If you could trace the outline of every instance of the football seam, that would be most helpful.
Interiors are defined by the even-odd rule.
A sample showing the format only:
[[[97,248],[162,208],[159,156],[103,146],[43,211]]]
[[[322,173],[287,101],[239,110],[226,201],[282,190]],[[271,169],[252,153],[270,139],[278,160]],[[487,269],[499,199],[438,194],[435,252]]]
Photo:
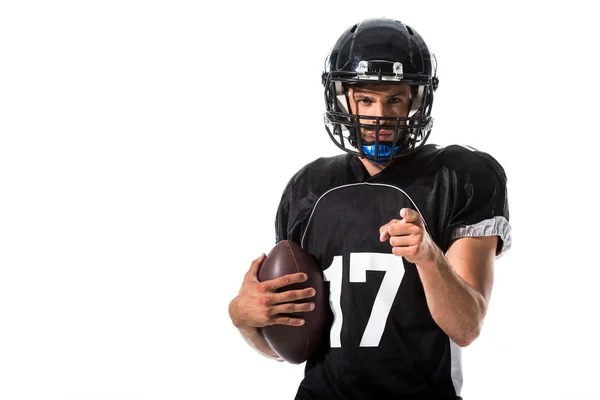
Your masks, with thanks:
[[[286,243],[286,246],[294,262],[294,266],[296,267],[296,271],[299,272],[300,272],[298,268],[298,263],[291,248],[288,241],[288,243]]]
[[[286,243],[288,250],[294,262],[294,266],[296,267],[297,272],[300,272],[298,267],[298,263],[294,254],[288,240],[288,243]],[[307,334],[308,339],[306,342],[304,350],[302,356],[303,361],[306,357],[310,342],[310,338]],[[307,333],[311,331],[307,328],[309,323],[306,318],[304,319],[305,323],[304,327],[305,329],[305,333]]]

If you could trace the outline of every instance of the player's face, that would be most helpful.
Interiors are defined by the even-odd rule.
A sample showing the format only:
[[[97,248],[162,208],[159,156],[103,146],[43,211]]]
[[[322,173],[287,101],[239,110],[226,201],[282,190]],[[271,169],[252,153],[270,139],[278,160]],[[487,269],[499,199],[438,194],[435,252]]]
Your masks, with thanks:
[[[411,87],[407,85],[373,84],[367,84],[365,85],[354,85],[348,89],[348,98],[351,112],[354,114],[381,117],[407,117],[411,106]],[[386,122],[380,125],[380,141],[393,141],[394,127],[393,122]],[[375,140],[375,128],[362,128],[361,132],[362,140],[370,142]],[[375,126],[376,121],[368,119],[360,119],[360,124],[369,124]],[[385,130],[385,125],[391,126]],[[404,125],[404,121],[400,124]]]

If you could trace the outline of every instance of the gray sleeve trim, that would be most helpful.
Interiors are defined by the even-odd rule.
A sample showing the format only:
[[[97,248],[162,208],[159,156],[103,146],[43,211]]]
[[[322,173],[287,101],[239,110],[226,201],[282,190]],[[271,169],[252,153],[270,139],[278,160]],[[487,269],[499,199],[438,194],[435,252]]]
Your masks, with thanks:
[[[450,239],[453,241],[460,238],[467,237],[499,236],[502,241],[502,247],[498,252],[497,250],[496,258],[500,257],[510,248],[512,243],[511,236],[511,227],[507,219],[501,216],[497,216],[491,219],[487,219],[472,225],[463,225],[455,228]]]

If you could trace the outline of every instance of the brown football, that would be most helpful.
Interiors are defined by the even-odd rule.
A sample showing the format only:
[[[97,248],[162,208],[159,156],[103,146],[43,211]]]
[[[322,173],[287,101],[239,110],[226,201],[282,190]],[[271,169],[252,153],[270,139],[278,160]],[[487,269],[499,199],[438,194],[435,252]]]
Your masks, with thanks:
[[[295,317],[303,318],[306,322],[301,326],[291,326],[278,324],[266,326],[261,329],[262,334],[273,350],[279,354],[286,361],[295,364],[299,364],[307,360],[317,349],[322,336],[328,308],[325,284],[321,268],[316,259],[294,242],[283,240],[276,244],[261,264],[258,274],[258,278],[261,282],[277,278],[284,275],[302,272],[307,274],[307,281],[283,287],[278,291],[296,290],[311,287],[315,289],[316,293],[314,297],[300,300],[299,302],[314,302],[315,307],[312,311],[289,314]]]

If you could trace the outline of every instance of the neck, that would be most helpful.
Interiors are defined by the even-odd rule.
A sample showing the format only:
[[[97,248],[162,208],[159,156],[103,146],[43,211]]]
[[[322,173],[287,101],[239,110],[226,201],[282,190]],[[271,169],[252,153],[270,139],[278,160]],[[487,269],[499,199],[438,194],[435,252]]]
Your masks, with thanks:
[[[371,176],[375,175],[379,173],[384,169],[391,164],[391,160],[390,162],[382,163],[375,163],[365,158],[363,158],[359,157],[359,159],[363,164],[370,175]]]

